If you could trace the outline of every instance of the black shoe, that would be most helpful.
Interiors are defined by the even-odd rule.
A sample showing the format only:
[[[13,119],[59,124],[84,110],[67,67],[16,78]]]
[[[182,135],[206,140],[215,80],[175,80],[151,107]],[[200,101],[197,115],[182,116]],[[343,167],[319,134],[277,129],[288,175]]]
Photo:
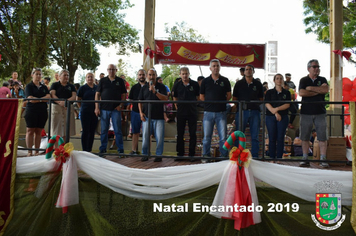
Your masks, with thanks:
[[[133,155],[138,155],[138,152],[134,151],[132,151],[128,154]]]
[[[191,161],[189,162],[195,162],[197,160],[193,158],[189,160]]]
[[[98,155],[100,156],[98,157],[102,157],[105,156],[105,155],[107,151],[105,149],[104,151],[100,151]]]
[[[148,161],[148,157],[142,157],[141,159],[142,163],[144,161]]]
[[[156,157],[154,160],[154,162],[161,162],[162,160],[162,158],[160,158]]]

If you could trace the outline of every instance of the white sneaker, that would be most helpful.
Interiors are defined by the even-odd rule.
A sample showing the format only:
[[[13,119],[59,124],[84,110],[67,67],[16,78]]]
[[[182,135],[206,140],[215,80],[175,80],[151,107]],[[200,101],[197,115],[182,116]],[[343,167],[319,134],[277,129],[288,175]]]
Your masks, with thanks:
[[[323,163],[320,163],[320,167],[324,168],[328,168],[329,166],[329,164],[325,162],[321,162]]]

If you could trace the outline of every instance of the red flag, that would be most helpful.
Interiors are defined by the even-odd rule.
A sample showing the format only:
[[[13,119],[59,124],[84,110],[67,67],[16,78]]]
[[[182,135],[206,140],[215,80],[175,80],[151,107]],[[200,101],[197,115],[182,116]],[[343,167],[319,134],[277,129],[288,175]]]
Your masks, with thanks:
[[[185,42],[161,40],[155,40],[155,63],[162,64],[174,64],[197,65],[209,65],[210,60],[215,59],[219,59],[222,66],[237,67],[243,67],[249,64],[253,65],[256,68],[264,68],[265,50],[265,44],[224,44],[202,43]]]
[[[0,99],[0,114],[7,114],[0,116],[0,125],[1,123],[0,132],[0,194],[0,235],[3,235],[6,227],[9,223],[14,212],[14,190],[16,171],[16,164],[18,140],[20,122],[22,105],[22,99]]]

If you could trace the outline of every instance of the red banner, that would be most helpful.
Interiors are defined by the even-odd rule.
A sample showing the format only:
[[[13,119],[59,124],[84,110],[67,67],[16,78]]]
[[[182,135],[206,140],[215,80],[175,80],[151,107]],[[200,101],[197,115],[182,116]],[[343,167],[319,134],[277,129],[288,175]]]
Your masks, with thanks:
[[[155,40],[155,49],[156,51],[155,64],[172,64],[195,65],[209,65],[210,60],[218,58],[222,66],[239,67],[243,67],[248,64],[252,64],[256,68],[264,68],[265,48],[265,44],[222,44],[200,43],[185,42],[175,41]]]
[[[9,223],[14,212],[14,189],[16,173],[16,164],[18,140],[20,122],[21,114],[22,100],[14,99],[0,99],[0,120],[0,193],[0,235],[3,235],[6,227]]]

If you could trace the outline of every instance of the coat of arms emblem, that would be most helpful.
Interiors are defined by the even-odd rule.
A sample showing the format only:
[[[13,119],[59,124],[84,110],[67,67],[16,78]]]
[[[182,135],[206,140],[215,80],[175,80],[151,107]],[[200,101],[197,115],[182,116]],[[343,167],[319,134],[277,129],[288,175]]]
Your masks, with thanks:
[[[171,44],[169,43],[164,43],[163,45],[163,49],[162,54],[165,56],[170,56],[172,53],[171,48]]]
[[[312,214],[311,217],[316,226],[324,230],[330,231],[339,228],[344,221],[346,217],[345,215],[342,215],[341,193],[329,193],[323,192],[325,193],[316,193],[315,196],[315,211],[316,215]],[[333,189],[334,191],[339,192],[338,190],[342,185],[334,181],[322,181],[317,184],[319,190],[323,189],[325,190],[329,190]]]

